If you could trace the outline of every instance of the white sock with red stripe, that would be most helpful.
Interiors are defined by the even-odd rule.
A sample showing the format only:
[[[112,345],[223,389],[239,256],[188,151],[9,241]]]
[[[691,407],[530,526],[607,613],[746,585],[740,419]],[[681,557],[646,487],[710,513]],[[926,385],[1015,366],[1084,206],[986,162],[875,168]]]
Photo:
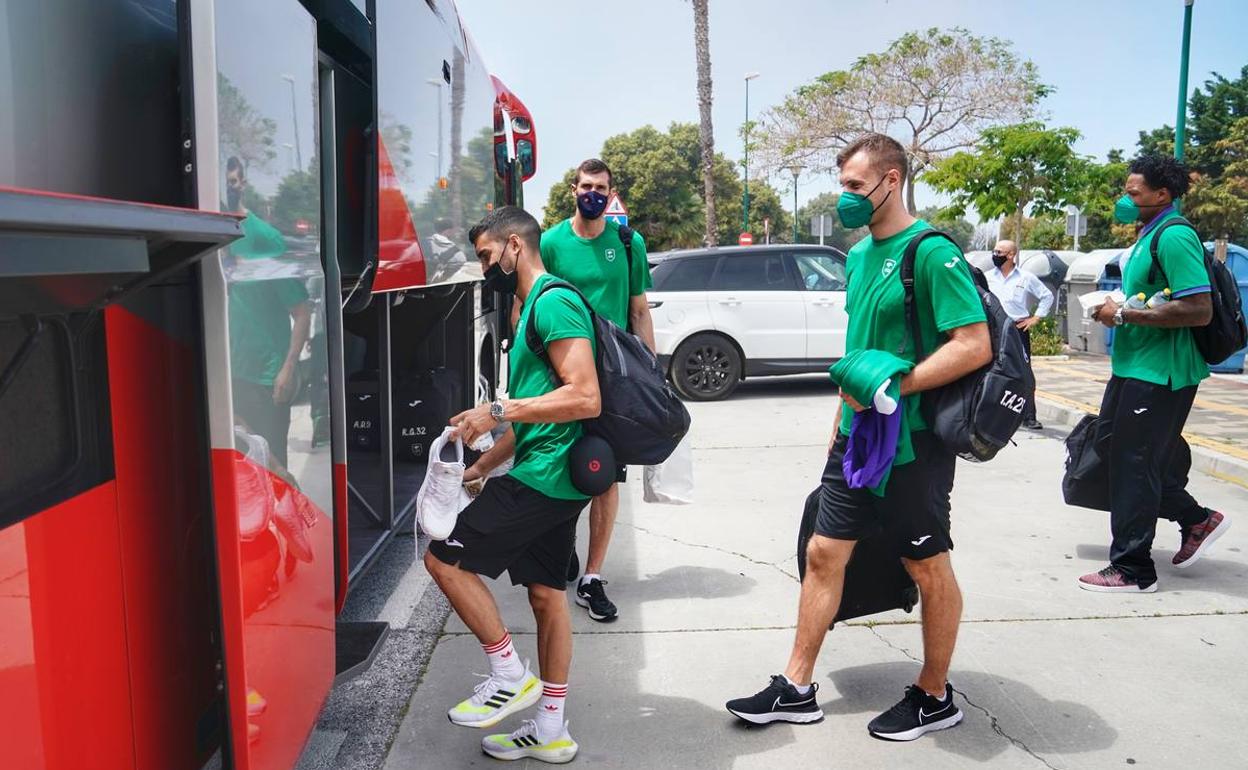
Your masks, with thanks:
[[[564,730],[564,711],[568,687],[567,684],[556,684],[543,682],[543,693],[538,705],[536,720],[538,740],[544,743],[557,739]]]
[[[488,658],[492,674],[512,682],[518,681],[524,676],[525,670],[517,655],[509,632],[505,631],[503,637],[495,643],[481,645]]]

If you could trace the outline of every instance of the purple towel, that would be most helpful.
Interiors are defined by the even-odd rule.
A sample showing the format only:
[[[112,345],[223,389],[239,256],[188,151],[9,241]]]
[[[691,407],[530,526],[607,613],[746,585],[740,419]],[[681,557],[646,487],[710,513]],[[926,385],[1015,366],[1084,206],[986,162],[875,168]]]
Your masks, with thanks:
[[[896,453],[904,408],[898,408],[892,415],[884,415],[874,409],[867,409],[854,415],[843,460],[844,476],[850,488],[873,488],[881,484],[889,475]]]

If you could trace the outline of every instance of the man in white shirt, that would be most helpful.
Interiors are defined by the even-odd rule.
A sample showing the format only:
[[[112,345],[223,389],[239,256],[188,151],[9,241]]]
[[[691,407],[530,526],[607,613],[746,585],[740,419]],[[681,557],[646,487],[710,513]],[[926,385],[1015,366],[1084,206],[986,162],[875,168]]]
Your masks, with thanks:
[[[1018,248],[1014,241],[1004,240],[998,242],[992,252],[993,268],[986,276],[991,290],[1001,302],[1004,309],[1016,323],[1029,356],[1031,352],[1030,329],[1050,313],[1054,300],[1053,294],[1038,277],[1017,268]],[[1036,418],[1035,404],[1033,400],[1028,402],[1024,416],[1023,426],[1032,430],[1039,430],[1043,427]],[[1034,312],[1030,309],[1033,299],[1036,304]]]

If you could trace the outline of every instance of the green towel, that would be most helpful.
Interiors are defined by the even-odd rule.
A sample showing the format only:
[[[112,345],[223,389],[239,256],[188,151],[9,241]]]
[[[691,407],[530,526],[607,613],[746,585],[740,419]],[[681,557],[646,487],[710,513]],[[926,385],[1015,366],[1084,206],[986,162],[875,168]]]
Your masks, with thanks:
[[[895,401],[900,412],[901,423],[893,465],[903,465],[914,461],[915,455],[905,407],[900,394],[900,375],[910,372],[914,366],[911,362],[884,351],[867,349],[851,351],[828,370],[833,382],[860,404],[868,408],[873,408],[874,395],[885,380],[891,380],[885,392]],[[891,472],[891,468],[877,486],[870,488],[871,493],[883,498]]]

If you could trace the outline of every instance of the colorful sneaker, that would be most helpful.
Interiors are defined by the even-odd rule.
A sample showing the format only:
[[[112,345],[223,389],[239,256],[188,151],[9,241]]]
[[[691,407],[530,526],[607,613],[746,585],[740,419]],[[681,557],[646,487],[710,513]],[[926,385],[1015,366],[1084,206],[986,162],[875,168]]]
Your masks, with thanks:
[[[537,703],[541,696],[542,688],[540,680],[530,672],[527,661],[524,674],[519,681],[508,681],[493,675],[486,676],[484,681],[474,687],[474,694],[448,711],[448,717],[453,724],[477,728],[486,728],[494,725],[511,715]]]
[[[471,500],[463,486],[463,475],[465,470],[462,441],[450,441],[450,434],[453,429],[449,427],[431,443],[426,475],[416,499],[416,514],[421,530],[433,540],[445,540],[453,531],[459,514]]]
[[[583,582],[579,584],[576,591],[575,600],[578,605],[587,609],[589,615],[593,620],[601,622],[611,622],[617,618],[617,608],[606,596],[604,588],[608,581],[595,578],[587,582]]]
[[[1157,591],[1157,583],[1155,579],[1143,585],[1138,579],[1127,577],[1116,567],[1111,565],[1099,571],[1085,575],[1079,578],[1079,585],[1082,589],[1099,592],[1151,593]]]
[[[805,695],[800,694],[794,685],[790,684],[783,676],[773,675],[768,687],[752,696],[728,701],[726,705],[727,710],[742,720],[755,724],[766,724],[778,721],[794,723],[811,723],[821,721],[824,716],[816,701],[817,683],[812,683],[811,690]]]
[[[1172,563],[1176,568],[1183,569],[1189,567],[1207,553],[1212,544],[1229,529],[1231,522],[1225,518],[1222,513],[1211,511],[1205,521],[1184,530],[1182,543],[1179,550],[1172,559]]]
[[[538,736],[536,722],[532,720],[525,720],[520,728],[508,735],[501,734],[487,736],[482,741],[482,748],[485,753],[494,758],[507,761],[531,758],[554,764],[570,763],[576,755],[579,747],[569,734],[569,725],[565,723],[561,734],[554,739],[543,743]]]
[[[910,685],[901,701],[869,723],[868,730],[871,735],[880,739],[896,741],[912,741],[926,733],[951,728],[962,721],[964,715],[954,702],[952,686],[947,683],[944,700],[937,699],[916,685]]]

